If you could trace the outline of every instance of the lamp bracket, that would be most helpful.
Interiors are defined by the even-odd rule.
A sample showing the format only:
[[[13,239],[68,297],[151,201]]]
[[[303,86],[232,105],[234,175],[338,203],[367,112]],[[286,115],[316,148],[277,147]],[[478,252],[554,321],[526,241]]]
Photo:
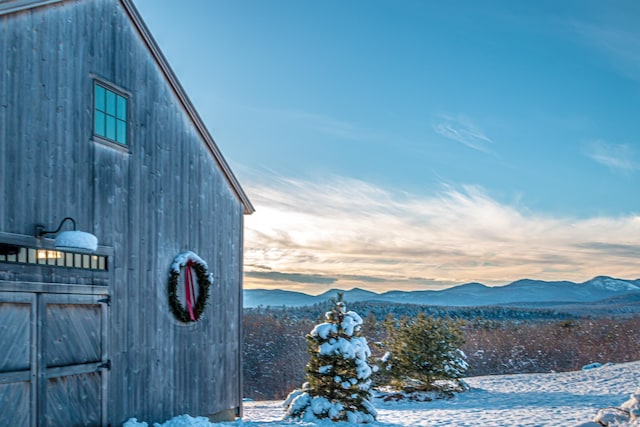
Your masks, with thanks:
[[[49,231],[45,230],[45,226],[41,225],[36,225],[36,236],[39,238],[49,234],[57,234],[61,229],[64,223],[68,220],[72,222],[74,232],[76,229],[76,223],[74,219],[70,217],[65,217],[60,223],[58,227],[55,231]]]

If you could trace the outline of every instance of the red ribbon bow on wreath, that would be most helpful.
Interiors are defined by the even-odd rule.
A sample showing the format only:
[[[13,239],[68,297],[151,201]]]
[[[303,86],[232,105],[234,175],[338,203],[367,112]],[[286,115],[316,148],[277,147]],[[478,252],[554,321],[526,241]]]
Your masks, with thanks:
[[[194,287],[193,280],[192,267],[194,264],[192,260],[189,260],[186,265],[185,272],[185,288],[186,304],[189,314],[191,321],[195,321],[198,319],[194,313],[194,305],[196,300]]]

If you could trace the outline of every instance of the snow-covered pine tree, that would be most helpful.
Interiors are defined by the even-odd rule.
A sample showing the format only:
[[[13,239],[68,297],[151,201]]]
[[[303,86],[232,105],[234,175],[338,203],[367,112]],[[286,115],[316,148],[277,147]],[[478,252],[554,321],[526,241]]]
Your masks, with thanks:
[[[326,322],[316,325],[311,332],[306,336],[310,358],[306,368],[306,382],[302,387],[291,392],[285,402],[287,417],[309,421],[320,419],[329,419],[333,421],[346,421],[358,423],[374,422],[377,413],[371,401],[371,377],[372,369],[367,361],[371,354],[366,338],[361,336],[362,319],[356,312],[347,311],[340,292],[337,299],[333,300],[334,306],[325,314]]]

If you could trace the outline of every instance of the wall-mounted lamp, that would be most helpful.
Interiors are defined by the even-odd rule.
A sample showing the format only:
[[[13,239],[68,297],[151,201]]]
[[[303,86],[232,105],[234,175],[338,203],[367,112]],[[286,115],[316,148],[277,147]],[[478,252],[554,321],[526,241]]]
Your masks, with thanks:
[[[70,217],[66,217],[61,222],[57,229],[54,231],[47,231],[43,225],[36,225],[36,237],[40,238],[49,234],[57,234],[61,229],[64,223],[68,220],[72,222],[73,226],[73,231],[64,231],[57,235],[55,242],[55,247],[57,250],[66,251],[91,253],[97,251],[98,241],[96,236],[90,233],[76,230],[76,223],[74,219]]]

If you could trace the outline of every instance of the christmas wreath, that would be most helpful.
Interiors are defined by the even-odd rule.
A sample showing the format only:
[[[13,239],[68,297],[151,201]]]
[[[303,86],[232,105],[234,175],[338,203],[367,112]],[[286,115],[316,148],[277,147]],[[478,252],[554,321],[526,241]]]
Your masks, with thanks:
[[[209,295],[209,289],[213,282],[213,275],[209,273],[207,264],[197,255],[191,251],[187,251],[179,254],[175,257],[170,270],[168,291],[169,305],[172,312],[178,320],[186,323],[198,321],[205,308]],[[185,293],[186,307],[181,304],[177,294],[179,278],[184,267],[185,273]],[[195,273],[197,280],[198,289],[197,298],[195,292],[192,269]]]

